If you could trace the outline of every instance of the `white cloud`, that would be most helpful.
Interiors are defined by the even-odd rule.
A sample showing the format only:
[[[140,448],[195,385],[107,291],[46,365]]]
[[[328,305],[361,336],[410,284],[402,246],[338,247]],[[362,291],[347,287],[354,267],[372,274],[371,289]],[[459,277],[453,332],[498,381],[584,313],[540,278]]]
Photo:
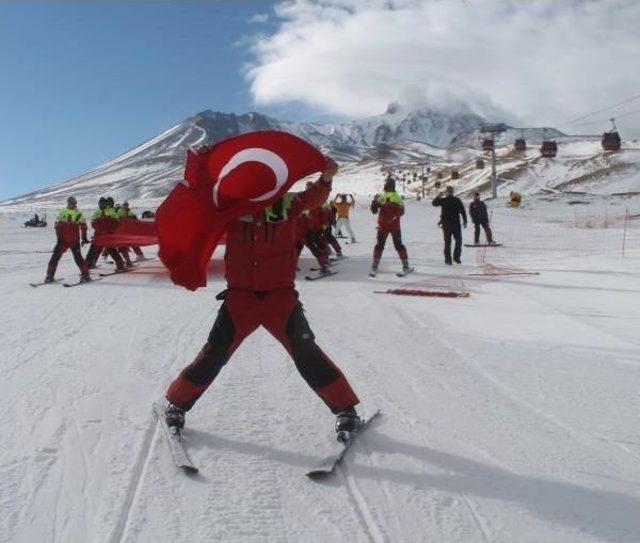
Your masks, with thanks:
[[[248,22],[251,23],[261,24],[269,21],[269,15],[266,13],[256,13],[250,18]]]
[[[640,0],[535,1],[459,0],[288,0],[277,5],[275,12],[280,23],[276,32],[255,42],[252,48],[256,61],[246,70],[257,106],[300,101],[325,112],[357,116],[380,113],[393,100],[455,109],[462,104],[490,117],[536,125],[551,124],[575,132],[599,131],[600,126],[568,126],[562,122],[640,93]],[[625,120],[621,118],[618,125],[640,137],[640,114]],[[615,110],[620,112],[640,109],[640,100]],[[608,112],[584,121],[607,119]]]

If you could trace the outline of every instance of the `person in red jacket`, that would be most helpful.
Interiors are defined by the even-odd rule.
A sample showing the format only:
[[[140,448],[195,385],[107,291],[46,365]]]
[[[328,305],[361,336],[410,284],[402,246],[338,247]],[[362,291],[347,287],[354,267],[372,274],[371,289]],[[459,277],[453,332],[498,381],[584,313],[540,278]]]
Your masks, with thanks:
[[[219,297],[224,300],[207,340],[193,361],[180,372],[166,392],[165,420],[173,432],[179,433],[184,426],[185,414],[212,383],[242,341],[260,326],[264,326],[285,348],[293,359],[297,369],[307,383],[337,417],[336,431],[356,431],[361,421],[354,409],[359,400],[344,375],[316,343],[314,335],[305,316],[294,284],[297,260],[296,245],[296,220],[304,210],[316,207],[326,200],[331,188],[331,182],[339,166],[331,159],[327,157],[327,166],[320,178],[301,193],[286,193],[282,199],[265,210],[230,222],[227,227],[225,256],[227,288]]]
[[[67,249],[71,249],[75,261],[81,273],[80,281],[85,282],[91,280],[88,269],[88,265],[86,261],[82,256],[80,244],[84,245],[88,243],[86,221],[82,212],[77,209],[77,200],[72,196],[67,199],[67,206],[59,212],[55,225],[55,229],[57,241],[47,267],[45,283],[49,283],[53,282],[59,260]]]
[[[403,271],[407,272],[410,268],[408,260],[408,256],[406,248],[402,242],[401,233],[400,220],[404,213],[404,203],[401,196],[396,192],[394,179],[390,177],[385,182],[383,193],[375,196],[370,207],[372,213],[378,214],[377,237],[377,241],[374,247],[372,267],[371,274],[376,274],[386,241],[387,237],[391,234],[394,246],[402,263]]]

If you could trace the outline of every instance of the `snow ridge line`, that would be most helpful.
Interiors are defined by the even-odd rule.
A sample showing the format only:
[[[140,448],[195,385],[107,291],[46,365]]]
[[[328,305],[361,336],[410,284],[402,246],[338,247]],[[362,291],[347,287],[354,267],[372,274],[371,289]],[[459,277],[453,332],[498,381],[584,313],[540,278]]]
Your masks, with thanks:
[[[360,491],[352,474],[344,462],[340,462],[339,467],[346,482],[348,493],[357,516],[369,540],[375,543],[384,543],[388,540],[383,532],[376,522],[371,512],[368,507],[365,499]]]
[[[144,474],[146,473],[153,442],[157,433],[158,425],[153,414],[150,414],[151,421],[143,437],[142,446],[135,463],[133,472],[134,474],[126,494],[125,502],[113,533],[113,535],[108,539],[114,543],[119,543],[123,541],[128,528],[131,515],[132,507],[138,494]]]

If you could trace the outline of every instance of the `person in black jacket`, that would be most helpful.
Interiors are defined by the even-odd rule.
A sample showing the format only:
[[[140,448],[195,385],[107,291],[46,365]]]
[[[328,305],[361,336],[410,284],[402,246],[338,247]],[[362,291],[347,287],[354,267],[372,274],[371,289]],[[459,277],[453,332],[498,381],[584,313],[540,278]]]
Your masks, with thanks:
[[[469,214],[474,225],[474,243],[479,245],[480,233],[480,227],[481,225],[486,235],[487,244],[493,244],[492,233],[489,223],[489,219],[486,204],[480,200],[480,196],[478,192],[474,192],[474,198],[469,207]]]
[[[453,253],[453,260],[457,263],[461,263],[462,237],[461,233],[460,216],[462,217],[464,228],[467,228],[467,215],[463,203],[459,198],[454,196],[453,187],[448,186],[446,190],[446,196],[440,195],[433,199],[432,206],[441,207],[441,214],[440,223],[442,227],[444,238],[444,249],[445,263],[451,266],[451,236],[455,241],[455,245]]]

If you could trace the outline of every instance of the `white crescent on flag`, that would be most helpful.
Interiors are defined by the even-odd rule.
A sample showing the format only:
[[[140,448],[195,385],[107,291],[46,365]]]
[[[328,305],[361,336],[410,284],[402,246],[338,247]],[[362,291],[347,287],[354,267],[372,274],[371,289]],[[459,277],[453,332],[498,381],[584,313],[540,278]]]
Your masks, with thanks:
[[[276,181],[273,189],[256,198],[250,199],[250,201],[257,202],[266,200],[275,195],[284,184],[288,177],[288,169],[284,160],[277,154],[269,150],[262,148],[255,147],[242,150],[235,154],[231,158],[221,169],[216,183],[213,188],[213,200],[216,207],[219,207],[218,200],[218,189],[223,179],[233,170],[242,164],[248,162],[259,162],[267,166],[273,171]]]

